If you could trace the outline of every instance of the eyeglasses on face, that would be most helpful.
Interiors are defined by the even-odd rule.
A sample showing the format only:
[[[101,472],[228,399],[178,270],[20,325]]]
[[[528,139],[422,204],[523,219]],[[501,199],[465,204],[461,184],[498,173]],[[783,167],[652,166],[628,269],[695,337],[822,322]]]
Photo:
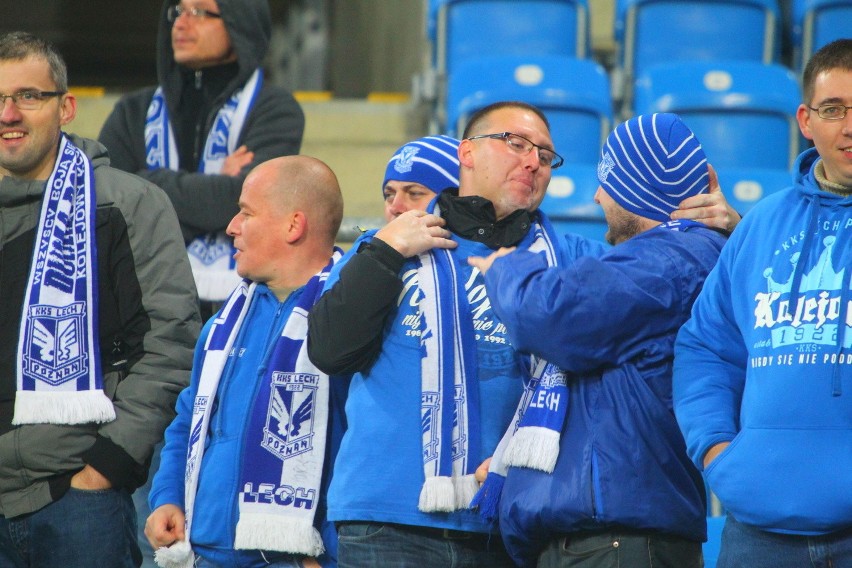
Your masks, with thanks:
[[[809,109],[817,112],[819,117],[825,120],[840,120],[846,117],[847,110],[852,109],[852,106],[847,106],[840,104],[823,104],[816,108],[808,106]]]
[[[6,99],[11,99],[13,104],[20,110],[37,110],[41,108],[47,100],[53,97],[64,95],[67,91],[38,91],[26,90],[11,94],[5,95],[0,93],[0,105],[5,106]]]
[[[502,139],[511,150],[520,155],[528,155],[535,147],[539,162],[542,167],[549,167],[554,170],[563,164],[564,160],[558,153],[551,149],[540,146],[520,135],[509,132],[503,132],[501,133],[487,134],[479,135],[468,138],[468,140],[473,140],[489,138],[492,139]]]
[[[201,20],[211,18],[221,18],[221,14],[203,8],[193,7],[186,7],[179,5],[169,6],[167,13],[167,20],[172,23],[176,21],[181,15],[186,14],[191,18],[197,20]]]

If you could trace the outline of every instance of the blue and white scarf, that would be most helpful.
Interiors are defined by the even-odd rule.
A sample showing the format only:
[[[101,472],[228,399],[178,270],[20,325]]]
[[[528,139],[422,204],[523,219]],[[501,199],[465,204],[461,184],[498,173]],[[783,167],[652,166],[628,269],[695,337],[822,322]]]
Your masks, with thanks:
[[[240,281],[233,258],[235,251],[231,238],[223,231],[197,236],[187,248],[199,296],[202,300],[223,301]],[[256,69],[243,88],[236,91],[220,109],[206,140],[203,156],[199,164],[199,172],[210,174],[220,174],[224,160],[235,151],[244,123],[263,85],[262,70]],[[179,159],[173,131],[170,122],[162,87],[158,87],[148,108],[145,127],[146,163],[149,169],[167,168],[177,171],[179,167]]]
[[[418,271],[419,286],[423,294],[421,304],[421,401],[422,451],[425,480],[419,500],[419,509],[426,512],[446,512],[477,506],[482,513],[484,495],[493,493],[487,484],[481,489],[474,477],[481,451],[479,445],[480,408],[475,337],[471,314],[456,258],[449,250],[434,249],[420,255]],[[556,405],[564,420],[567,398],[564,375],[551,365],[535,357],[530,359],[529,378],[514,421],[495,452],[490,471],[505,477],[506,467],[501,456],[509,446],[525,410],[538,399]],[[556,419],[542,417],[541,424],[530,424],[521,430],[521,437],[532,442],[537,449],[526,459],[518,449],[518,462],[537,463],[543,459],[555,462],[561,425]],[[544,216],[530,231],[528,250],[545,254],[551,267],[556,264],[553,228]],[[432,212],[439,215],[439,208],[433,201]],[[549,391],[565,391],[553,396]]]
[[[321,535],[314,527],[313,522],[319,499],[325,455],[329,397],[329,378],[312,364],[307,355],[307,318],[309,310],[320,296],[331,268],[342,257],[342,251],[336,248],[329,264],[306,284],[270,354],[263,380],[257,393],[246,431],[240,472],[238,500],[239,515],[235,539],[235,549],[279,551],[316,557],[324,552]],[[244,280],[230,296],[212,326],[205,344],[198,390],[194,401],[185,475],[185,540],[155,552],[155,561],[164,568],[190,568],[194,557],[190,547],[194,504],[213,404],[222,373],[249,308],[257,284]]]
[[[36,233],[34,252],[20,326],[20,336],[17,355],[17,389],[13,424],[53,423],[60,424],[104,423],[115,419],[115,408],[103,391],[98,330],[98,279],[95,225],[96,194],[92,166],[88,157],[63,134],[61,138],[56,163],[46,186]]]
[[[569,397],[566,374],[555,366],[535,355],[528,357],[527,376],[524,382],[524,390],[512,421],[492,457],[486,480],[471,503],[471,507],[479,509],[479,514],[487,520],[492,521],[496,518],[500,495],[509,466],[538,469],[549,473],[553,471],[558,457],[560,438],[567,414]],[[539,214],[539,221],[532,229],[534,239],[527,251],[544,253],[549,267],[558,266],[558,261],[554,244],[555,232],[546,216]]]

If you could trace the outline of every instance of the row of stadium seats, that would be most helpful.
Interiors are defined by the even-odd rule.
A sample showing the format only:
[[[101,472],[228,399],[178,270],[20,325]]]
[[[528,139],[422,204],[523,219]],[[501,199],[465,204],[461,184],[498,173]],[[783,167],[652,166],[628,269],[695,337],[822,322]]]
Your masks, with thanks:
[[[780,65],[746,61],[708,60],[657,65],[643,72],[637,81],[633,113],[670,112],[679,114],[698,136],[712,162],[718,167],[751,167],[789,169],[802,146],[795,115],[800,99],[797,79],[788,69]],[[478,109],[500,100],[522,100],[540,107],[549,118],[555,147],[567,162],[596,163],[600,147],[614,124],[608,78],[602,67],[590,60],[553,56],[504,56],[472,59],[459,64],[449,83],[447,91],[448,124],[445,132],[460,137],[470,115]]]
[[[555,146],[567,163],[556,173],[543,207],[561,223],[570,223],[574,230],[601,239],[606,226],[592,197],[597,186],[594,170],[602,143],[617,122],[636,113],[675,112],[694,130],[719,174],[728,199],[744,214],[762,194],[790,185],[790,167],[804,144],[794,116],[800,100],[797,76],[778,62],[779,8],[774,0],[616,0],[616,37],[620,58],[611,75],[589,56],[589,15],[586,0],[430,0],[430,32],[436,47],[432,61],[442,80],[433,128],[459,137],[473,111],[498,100],[524,100],[542,108],[550,120]],[[845,34],[843,10],[852,15],[852,0],[796,0],[797,59],[802,62],[819,46]],[[724,30],[707,24],[724,21]]]
[[[778,61],[783,25],[777,0],[615,0],[614,38],[619,45],[619,66],[629,75],[635,77],[650,66],[679,59],[744,59],[769,63]],[[590,20],[587,0],[428,0],[427,34],[434,46],[433,66],[448,76],[456,63],[485,54],[502,55],[548,54],[584,58],[590,55]],[[849,0],[793,0],[790,24],[797,72],[815,50],[833,40],[848,36],[852,4]]]

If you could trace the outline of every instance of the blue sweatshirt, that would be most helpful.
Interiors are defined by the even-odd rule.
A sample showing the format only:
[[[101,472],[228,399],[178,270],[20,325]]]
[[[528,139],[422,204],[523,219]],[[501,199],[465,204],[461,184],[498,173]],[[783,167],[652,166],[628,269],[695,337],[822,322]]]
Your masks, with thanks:
[[[421,443],[422,433],[420,406],[421,394],[420,293],[414,260],[408,260],[400,273],[404,285],[398,303],[385,328],[381,354],[368,371],[354,374],[347,402],[348,428],[341,445],[329,494],[329,518],[335,521],[368,521],[453,529],[475,532],[491,532],[492,528],[473,510],[463,510],[450,513],[424,513],[417,508],[424,477]],[[492,252],[486,245],[454,237],[460,244],[453,252],[459,260],[473,317],[476,334],[479,380],[481,454],[472,458],[477,464],[490,457],[509,423],[522,392],[523,358],[508,341],[505,328],[493,312],[480,272],[468,266],[465,259],[469,256],[486,256]],[[562,257],[573,259],[579,252],[600,254],[604,247],[572,235],[560,245]],[[332,272],[326,287],[331,287],[340,268],[346,262],[345,257]],[[519,246],[529,246],[530,235]]]
[[[239,473],[248,415],[251,411],[260,382],[266,370],[265,363],[303,288],[297,289],[282,302],[264,285],[259,284],[219,383],[204,454],[201,465],[191,537],[192,549],[199,555],[223,567],[260,568],[268,564],[258,551],[234,550],[234,540],[238,514]],[[165,503],[184,507],[184,479],[188,438],[193,404],[199,383],[203,350],[214,317],[204,327],[197,345],[190,386],[180,393],[177,405],[177,416],[166,431],[160,467],[152,483],[149,499],[152,511]],[[327,487],[335,451],[344,430],[343,405],[347,383],[333,378],[330,382],[329,438],[323,484],[323,490]],[[324,567],[335,566],[336,536],[332,525],[324,522],[322,497],[314,524],[321,528],[327,552],[319,559]],[[263,555],[270,560],[288,557],[280,553],[267,551]]]
[[[805,534],[824,533],[852,526],[852,352],[850,276],[852,272],[852,198],[819,190],[813,170],[819,154],[812,148],[797,159],[794,187],[766,197],[748,213],[732,235],[693,310],[692,317],[677,337],[674,382],[675,411],[692,459],[701,470],[706,452],[721,441],[731,443],[705,470],[706,481],[728,511],[741,522],[774,532]]]

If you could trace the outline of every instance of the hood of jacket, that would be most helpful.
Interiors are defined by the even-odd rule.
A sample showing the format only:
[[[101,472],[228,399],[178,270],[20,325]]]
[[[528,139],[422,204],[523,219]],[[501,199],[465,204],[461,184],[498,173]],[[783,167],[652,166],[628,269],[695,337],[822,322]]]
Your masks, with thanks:
[[[218,8],[227,31],[236,56],[239,70],[237,75],[220,95],[216,102],[217,107],[232,93],[246,82],[256,68],[260,67],[267,53],[271,36],[271,16],[267,0],[217,0]],[[172,25],[167,19],[168,7],[179,3],[175,0],[166,0],[163,4],[160,15],[157,44],[157,65],[158,83],[163,88],[169,111],[174,113],[183,85],[181,72],[187,68],[175,63],[171,40]]]

